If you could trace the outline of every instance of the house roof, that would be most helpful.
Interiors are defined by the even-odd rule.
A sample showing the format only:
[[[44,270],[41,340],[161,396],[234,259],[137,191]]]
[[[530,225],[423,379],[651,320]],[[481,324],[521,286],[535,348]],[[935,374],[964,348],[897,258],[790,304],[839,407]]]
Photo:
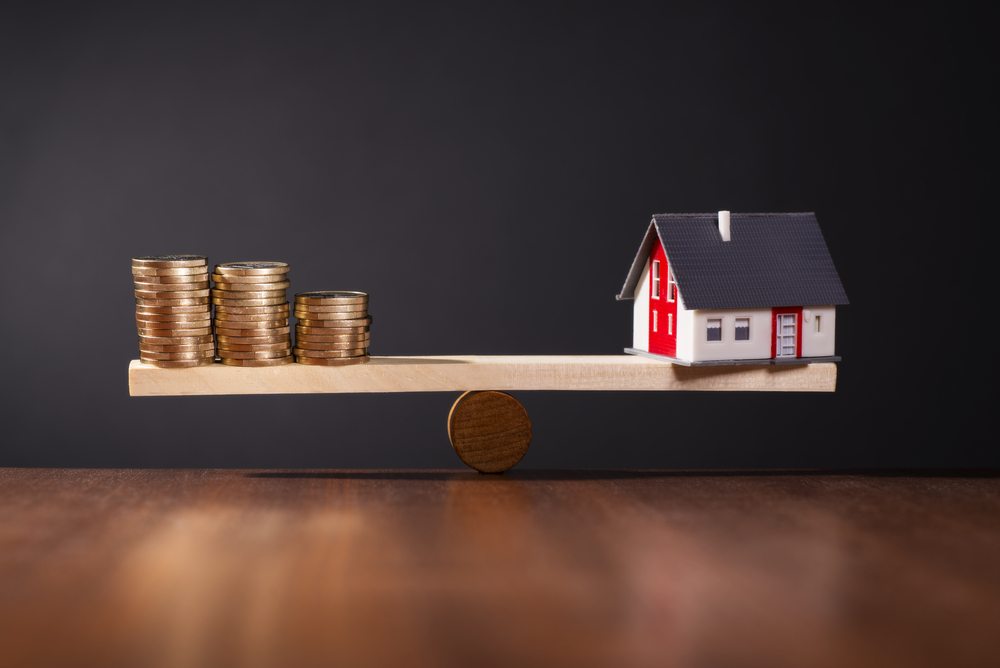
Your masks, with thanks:
[[[659,237],[686,308],[693,310],[793,306],[843,305],[849,303],[824,240],[814,213],[732,213],[730,222],[731,240],[723,243],[718,226],[718,213],[704,214],[656,214],[653,218],[631,268],[618,300],[632,299],[643,268],[652,248],[655,234]]]

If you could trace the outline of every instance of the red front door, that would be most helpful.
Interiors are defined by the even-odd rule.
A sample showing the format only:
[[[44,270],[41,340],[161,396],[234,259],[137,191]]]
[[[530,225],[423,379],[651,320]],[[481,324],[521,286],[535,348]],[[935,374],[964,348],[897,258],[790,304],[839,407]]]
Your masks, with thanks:
[[[677,304],[677,290],[664,252],[659,239],[656,239],[650,256],[648,283],[649,283],[649,352],[676,358]]]
[[[802,307],[777,307],[772,309],[772,347],[771,358],[788,357],[801,357],[802,327]]]

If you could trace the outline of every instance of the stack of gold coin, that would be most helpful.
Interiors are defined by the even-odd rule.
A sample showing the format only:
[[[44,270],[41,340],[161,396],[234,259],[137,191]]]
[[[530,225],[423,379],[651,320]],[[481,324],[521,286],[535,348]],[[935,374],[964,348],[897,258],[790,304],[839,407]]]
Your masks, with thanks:
[[[133,258],[132,263],[140,353],[142,363],[160,367],[179,368],[208,365],[214,362],[215,346],[212,334],[207,257],[194,255],[161,255]]]
[[[296,362],[301,364],[335,366],[364,363],[370,360],[368,352],[371,318],[368,314],[368,294],[361,292],[333,291],[299,293],[295,295],[294,315],[298,320],[296,327],[296,346],[293,350]]]
[[[283,262],[253,261],[249,262],[235,262],[216,265],[212,278],[214,286],[211,292],[212,302],[215,306],[215,326],[218,356],[225,365],[251,367],[274,366],[292,363],[289,318],[289,304],[285,295],[290,283],[287,279],[289,265]]]

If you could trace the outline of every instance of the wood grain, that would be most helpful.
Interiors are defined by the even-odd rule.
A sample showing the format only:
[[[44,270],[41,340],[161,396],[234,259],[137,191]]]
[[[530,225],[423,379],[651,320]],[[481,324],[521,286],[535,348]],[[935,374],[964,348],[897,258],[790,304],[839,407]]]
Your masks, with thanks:
[[[507,391],[532,390],[609,391],[765,391],[834,392],[836,385],[837,366],[829,363],[789,366],[685,367],[633,355],[597,355],[593,356],[494,356],[374,357],[366,364],[337,367],[295,365],[259,368],[228,367],[221,364],[187,369],[163,369],[147,366],[134,359],[129,366],[129,390],[133,396],[318,393],[359,392],[417,392],[490,390]]]
[[[275,666],[577,666],[955,667],[1000,665],[1000,489],[996,472],[825,472],[512,471],[502,476],[448,471],[38,470],[0,468],[0,666],[146,667]]]
[[[482,473],[501,473],[515,466],[526,454],[532,438],[531,423],[526,411],[518,401],[508,394],[495,391],[465,392],[454,403],[448,417],[448,435],[455,451],[465,464]]]

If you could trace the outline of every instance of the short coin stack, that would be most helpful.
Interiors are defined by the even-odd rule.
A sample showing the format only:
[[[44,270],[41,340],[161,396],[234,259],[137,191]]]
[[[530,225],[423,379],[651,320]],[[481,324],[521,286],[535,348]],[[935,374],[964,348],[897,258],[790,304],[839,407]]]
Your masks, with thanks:
[[[301,364],[335,366],[369,362],[368,350],[372,318],[368,314],[368,294],[361,292],[333,291],[299,293],[295,295],[295,316],[298,320],[296,328],[296,346],[293,350],[296,362]]]
[[[217,342],[217,353],[224,365],[252,367],[274,366],[292,363],[289,318],[289,305],[285,291],[291,283],[286,278],[290,266],[284,262],[235,262],[216,265],[212,278],[215,283],[211,293],[215,311],[215,323]]]
[[[214,362],[215,346],[212,334],[207,257],[194,255],[161,255],[132,258],[132,270],[135,290],[136,318],[139,337],[140,359],[143,363],[159,367],[178,368],[208,365]]]

